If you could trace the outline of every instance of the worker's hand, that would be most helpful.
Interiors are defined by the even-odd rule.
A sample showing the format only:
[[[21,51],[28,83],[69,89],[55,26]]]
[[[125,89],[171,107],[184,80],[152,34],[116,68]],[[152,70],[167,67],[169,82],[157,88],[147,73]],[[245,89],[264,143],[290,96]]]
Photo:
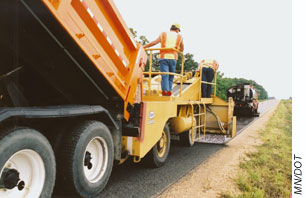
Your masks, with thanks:
[[[198,77],[200,73],[199,74],[199,70],[198,72],[197,70],[194,76],[194,77]]]

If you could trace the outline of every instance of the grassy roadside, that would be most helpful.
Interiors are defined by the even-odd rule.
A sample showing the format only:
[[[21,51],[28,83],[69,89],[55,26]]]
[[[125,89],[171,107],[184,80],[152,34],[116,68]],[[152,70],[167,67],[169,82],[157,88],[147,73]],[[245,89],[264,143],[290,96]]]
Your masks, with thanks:
[[[240,163],[241,170],[237,179],[236,182],[241,192],[241,195],[233,195],[229,193],[222,193],[220,197],[225,198],[282,198],[280,197],[289,198],[292,190],[291,183],[291,179],[292,175],[291,171],[292,141],[292,100],[282,100],[279,105],[275,113],[271,118],[265,129],[260,132],[264,144],[258,147],[256,152],[247,154],[247,159]]]

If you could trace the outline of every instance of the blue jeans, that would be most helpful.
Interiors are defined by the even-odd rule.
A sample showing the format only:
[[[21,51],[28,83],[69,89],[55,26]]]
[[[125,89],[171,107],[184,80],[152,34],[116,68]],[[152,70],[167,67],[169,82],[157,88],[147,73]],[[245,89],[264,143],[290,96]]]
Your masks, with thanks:
[[[176,62],[178,62],[174,59],[159,59],[160,67],[160,71],[163,72],[173,72],[174,74],[176,67]],[[173,80],[174,76],[173,75],[163,74],[161,83],[162,91],[172,91]]]
[[[214,70],[212,68],[204,67],[202,69],[202,81],[208,82],[212,82],[212,81],[214,77]],[[203,83],[201,84],[202,94],[202,98],[210,98],[211,94],[211,85]]]

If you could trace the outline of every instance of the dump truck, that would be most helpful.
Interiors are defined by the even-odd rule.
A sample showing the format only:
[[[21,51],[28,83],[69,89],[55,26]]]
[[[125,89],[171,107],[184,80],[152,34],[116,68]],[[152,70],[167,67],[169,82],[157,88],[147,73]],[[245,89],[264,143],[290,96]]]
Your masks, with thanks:
[[[201,71],[198,76],[184,70],[183,64],[180,73],[168,73],[175,76],[173,96],[162,96],[160,88],[160,72],[152,72],[152,51],[165,49],[150,49],[146,52],[140,44],[136,42],[112,0],[2,0],[0,4],[0,23],[1,27],[0,40],[0,189],[0,197],[12,198],[23,197],[51,197],[53,192],[72,193],[82,197],[94,197],[102,192],[110,177],[114,163],[121,164],[131,157],[135,163],[142,162],[154,167],[159,167],[166,163],[170,148],[171,136],[177,136],[185,145],[192,146],[196,141],[203,142],[225,143],[236,135],[236,118],[233,114],[234,101],[230,100],[226,102],[217,97],[215,91],[210,98],[201,98],[201,83],[210,83],[216,88],[216,82],[201,82]],[[149,72],[143,72],[148,58],[150,63]]]
[[[251,83],[243,83],[245,84],[241,84],[230,87],[227,91],[227,97],[233,99],[235,104],[234,111],[234,115],[238,117],[257,117],[261,114],[258,111],[258,104],[259,106],[258,99],[258,91],[254,91],[256,90],[249,84]]]

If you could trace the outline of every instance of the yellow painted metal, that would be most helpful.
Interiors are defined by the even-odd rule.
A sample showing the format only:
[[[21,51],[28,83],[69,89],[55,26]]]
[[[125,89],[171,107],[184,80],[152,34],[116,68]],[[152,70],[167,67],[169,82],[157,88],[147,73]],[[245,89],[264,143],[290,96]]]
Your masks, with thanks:
[[[217,84],[217,73],[215,70],[214,75],[214,96],[216,96]]]
[[[193,117],[189,116],[191,117],[176,117],[171,119],[170,122],[170,126],[171,132],[178,133],[184,132],[190,129],[192,126],[194,122],[193,119]]]
[[[180,110],[178,116],[182,117],[186,117],[191,116],[192,112],[191,107],[188,105],[183,105],[185,106],[180,106]]]
[[[234,114],[234,108],[235,104],[231,96],[228,100],[228,104],[227,102],[228,106],[228,120],[231,120],[233,118]]]
[[[205,137],[206,129],[206,107],[205,103],[200,103],[196,104],[198,105],[199,112],[196,114],[193,115],[197,118],[198,122],[198,124],[195,128],[197,132],[198,136],[197,135],[198,139],[197,137],[198,140],[201,136],[201,132]]]
[[[151,149],[156,143],[158,143],[162,136],[162,134],[164,130],[164,126],[167,124],[168,120],[172,118],[177,116],[177,103],[173,101],[153,101],[151,102],[144,102],[144,108],[143,117],[144,121],[143,126],[141,129],[141,137],[139,137],[140,147],[140,151],[139,155],[142,159]],[[166,98],[171,98],[169,97],[163,97]]]
[[[190,135],[193,141],[198,140],[201,136],[202,135],[200,134],[205,135],[206,123],[206,108],[205,103],[204,103],[197,101],[189,101],[187,104],[179,106],[179,110],[178,117],[172,118],[170,121],[171,130],[172,132],[181,133],[190,130]]]
[[[149,83],[148,88],[149,92],[148,90],[150,96],[151,93],[151,86],[152,74],[151,76],[152,70],[152,55],[153,51],[150,51],[149,64]]]
[[[201,102],[205,103],[206,104],[212,104],[214,101],[214,97],[210,98],[201,98]]]
[[[167,148],[167,142],[170,141],[167,137],[166,133],[163,129],[162,136],[157,144],[158,144],[157,147],[157,155],[161,158],[165,155]]]
[[[135,163],[139,163],[141,160],[141,158],[137,156],[134,156],[133,162]]]
[[[149,72],[145,72],[143,73],[149,77],[143,78],[142,90],[142,96],[143,110],[141,115],[142,119],[142,123],[140,127],[141,132],[138,138],[139,141],[139,148],[135,148],[134,154],[138,152],[139,155],[133,155],[140,158],[134,158],[135,162],[137,162],[142,158],[157,144],[160,149],[157,154],[161,157],[164,153],[164,146],[167,141],[164,137],[164,126],[169,122],[171,132],[180,133],[189,130],[192,140],[198,140],[208,132],[218,133],[220,134],[227,135],[224,129],[220,130],[220,122],[226,130],[229,124],[235,125],[236,121],[232,115],[233,105],[231,102],[227,103],[216,96],[215,91],[211,98],[201,98],[201,74],[193,76],[191,72],[184,73],[183,70],[178,74],[169,72],[165,73],[159,72],[152,72],[152,64],[153,50],[160,50],[162,49],[154,49],[148,49],[150,52],[150,59]],[[179,92],[171,96],[162,96],[161,91],[161,74],[174,75],[174,86],[179,86]],[[220,121],[219,123],[215,117],[206,110],[211,109],[218,117]],[[216,73],[215,75],[215,81],[207,84],[213,85],[216,91]],[[235,135],[236,126],[232,126],[231,134]],[[133,147],[138,146],[136,143]]]
[[[124,163],[129,157],[129,155],[125,155],[127,156],[122,157],[119,162],[119,165]]]
[[[212,105],[217,106],[221,106],[219,105],[223,106],[228,105],[228,103],[220,98],[216,96],[213,97],[208,99],[211,99],[213,101]]]
[[[232,138],[236,136],[236,116],[233,116],[232,123],[232,129],[231,136]]]
[[[190,106],[191,104],[192,113],[192,117],[194,117],[195,118],[191,128],[190,130],[196,134],[195,140],[197,140],[201,138],[201,134],[203,134],[205,137],[206,127],[206,107],[205,103],[198,102],[196,103],[192,102],[194,103],[189,103]]]
[[[138,138],[136,137],[126,136],[122,136],[121,141],[121,152],[124,153],[127,151],[129,156],[139,156],[140,152],[140,143]]]
[[[226,128],[228,127],[228,123],[230,123],[233,118],[233,115],[234,103],[231,97],[228,102],[223,101],[223,100],[216,96],[214,96],[213,99],[213,103],[210,105],[208,105],[211,110],[217,115],[221,122],[222,123],[219,123],[216,117],[212,113],[208,112],[207,111],[206,125],[207,123],[206,127],[211,131],[209,132],[218,133],[222,133],[224,134],[225,132],[221,130],[219,124],[220,124],[224,127],[222,128]]]
[[[191,84],[185,83],[185,87],[187,85],[189,86],[183,90],[180,98],[182,99],[180,100],[187,101],[198,101],[200,100],[199,93],[200,83],[200,79],[194,79]]]
[[[162,97],[159,95],[158,95],[151,93],[151,96],[148,96],[144,95],[143,97],[143,101],[148,102],[153,101],[157,101],[155,102],[160,101],[172,101],[176,100],[172,97]],[[154,90],[151,90],[151,92],[154,92]]]
[[[222,124],[223,128],[227,128],[227,123],[229,122],[228,113],[228,106],[216,106],[210,105],[209,107],[219,118]],[[220,130],[219,124],[217,119],[212,113],[208,112],[207,111],[206,121],[206,126],[207,130],[210,129],[210,132],[213,128],[214,130],[213,132],[225,133]]]
[[[185,103],[188,101],[198,101],[200,100],[199,96],[199,92],[200,82],[199,78],[195,78],[189,79],[184,82],[184,86],[188,87],[183,90],[182,90],[181,94],[177,95],[178,96],[173,95],[170,97],[166,97],[161,95],[160,76],[157,76],[151,79],[151,89],[147,88],[149,87],[149,79],[147,78],[144,79],[143,92],[144,93],[143,100],[146,101],[159,101],[170,100],[177,101],[177,102],[181,101]],[[182,79],[186,79],[186,75],[185,77]],[[210,100],[212,104],[212,100],[210,99]],[[167,98],[169,99],[164,99]]]

